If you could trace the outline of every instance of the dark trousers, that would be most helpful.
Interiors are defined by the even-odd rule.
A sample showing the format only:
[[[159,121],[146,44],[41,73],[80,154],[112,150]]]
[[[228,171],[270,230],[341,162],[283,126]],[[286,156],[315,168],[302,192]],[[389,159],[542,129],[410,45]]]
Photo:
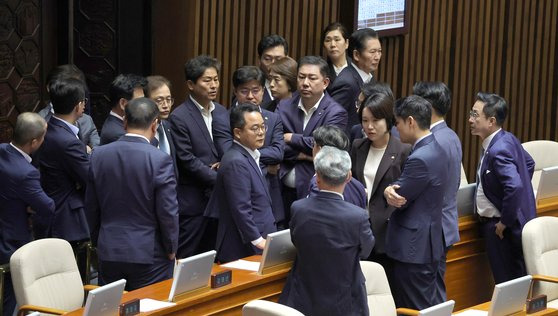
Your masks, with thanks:
[[[436,291],[437,300],[444,302],[447,300],[445,281],[446,263],[447,258],[447,254],[451,246],[447,246],[449,247],[445,247],[445,249],[444,254],[439,263],[439,268],[438,270],[436,282],[437,282]]]
[[[290,209],[293,202],[297,200],[297,192],[295,188],[291,188],[284,185],[282,187],[282,192],[284,212],[284,220],[281,221],[277,223],[278,230],[287,229],[289,228],[289,224],[291,215]]]
[[[176,257],[179,259],[186,258],[207,251],[215,249],[215,245],[217,228],[217,220],[207,218],[201,215],[197,216],[179,215],[179,234],[178,249]]]
[[[154,258],[154,262],[151,264],[145,264],[105,261],[99,261],[99,285],[103,285],[122,279],[126,279],[126,291],[131,291],[155,283],[172,278],[173,276],[174,260],[170,260],[167,258]]]
[[[3,316],[11,316],[13,313],[16,305],[16,301],[15,294],[13,288],[11,277],[10,273],[6,273],[4,276],[4,283],[3,288],[4,286],[3,301]]]
[[[82,240],[78,241],[69,241],[74,253],[82,281],[82,283],[85,283],[86,275],[89,271],[87,271],[87,248],[86,246],[89,240]]]
[[[439,266],[439,262],[420,264],[407,263],[393,260],[392,281],[392,292],[396,306],[421,310],[443,302],[437,298],[436,293],[437,282],[436,282]]]
[[[523,256],[521,236],[521,227],[508,227],[503,231],[504,238],[500,239],[495,232],[495,224],[501,219],[497,218],[481,218],[481,224],[482,234],[485,241],[486,250],[493,275],[495,283],[497,284],[526,275],[526,270]]]

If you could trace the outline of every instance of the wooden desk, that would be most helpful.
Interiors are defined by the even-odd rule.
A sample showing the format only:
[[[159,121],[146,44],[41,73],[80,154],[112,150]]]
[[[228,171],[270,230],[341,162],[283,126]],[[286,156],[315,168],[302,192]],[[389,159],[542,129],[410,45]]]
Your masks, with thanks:
[[[485,302],[490,301],[494,286],[493,278],[486,254],[484,241],[480,235],[480,226],[473,215],[465,216],[459,218],[459,231],[461,240],[452,247],[448,253],[447,260],[447,266],[445,278],[448,300],[452,299],[456,301],[455,310],[461,310]],[[558,216],[558,202],[540,205],[537,209],[537,216]]]
[[[283,287],[290,268],[286,268],[281,270],[261,276],[254,272],[232,269],[232,283],[226,286],[215,289],[210,289],[206,292],[189,295],[185,298],[177,302],[175,306],[149,313],[149,315],[180,315],[184,314],[195,315],[211,315],[215,314],[224,315],[241,315],[241,310],[244,304],[252,300],[261,299],[277,301]],[[173,280],[167,280],[123,294],[122,302],[128,301],[135,298],[149,298],[157,300],[166,301],[168,297]],[[64,315],[83,315],[83,308]],[[245,258],[245,260],[260,261],[261,256],[254,256]],[[214,265],[213,272],[221,271],[225,269]]]
[[[511,316],[522,316],[527,315],[532,316],[553,315],[558,315],[558,310],[551,308],[550,308],[545,309],[545,310],[530,314],[528,314],[524,311],[515,313],[510,315]],[[488,311],[490,307],[490,302],[487,302],[480,304],[454,313],[453,315],[458,316],[460,312],[463,312],[467,310],[473,310],[471,309],[477,310]]]

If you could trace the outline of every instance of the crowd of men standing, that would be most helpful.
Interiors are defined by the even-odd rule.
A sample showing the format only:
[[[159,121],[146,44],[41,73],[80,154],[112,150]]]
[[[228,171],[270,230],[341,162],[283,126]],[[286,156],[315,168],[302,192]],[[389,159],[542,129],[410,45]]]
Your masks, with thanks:
[[[218,262],[226,262],[261,253],[269,233],[289,227],[298,256],[280,301],[310,315],[322,314],[357,315],[368,314],[363,277],[358,260],[378,261],[385,268],[397,306],[420,309],[446,301],[444,278],[446,254],[458,239],[456,195],[459,186],[462,153],[460,140],[443,119],[450,110],[451,94],[444,82],[417,82],[411,96],[395,101],[388,85],[376,82],[374,75],[382,55],[378,34],[370,29],[358,30],[349,36],[341,24],[333,22],[324,32],[323,39],[328,57],[304,56],[297,63],[288,57],[288,42],[277,34],[264,37],[258,45],[259,66],[242,66],[233,73],[234,97],[228,107],[216,103],[220,80],[220,62],[209,56],[199,56],[187,61],[184,67],[188,98],[174,109],[170,82],[161,76],[118,75],[109,89],[112,107],[99,136],[90,116],[84,113],[89,101],[84,74],[73,65],[57,66],[48,77],[49,104],[40,114],[24,113],[18,117],[12,143],[0,145],[0,218],[1,264],[8,263],[10,255],[19,247],[35,238],[53,237],[69,240],[79,258],[83,243],[91,240],[97,249],[100,285],[126,278],[128,291],[172,277],[174,260],[216,249]],[[521,248],[521,227],[534,216],[535,208],[530,181],[534,163],[513,135],[501,129],[508,110],[505,100],[494,94],[479,93],[469,118],[472,133],[482,138],[484,152],[478,169],[476,203],[495,280],[500,282],[525,274]],[[13,310],[15,302],[8,277],[4,305],[5,316]]]

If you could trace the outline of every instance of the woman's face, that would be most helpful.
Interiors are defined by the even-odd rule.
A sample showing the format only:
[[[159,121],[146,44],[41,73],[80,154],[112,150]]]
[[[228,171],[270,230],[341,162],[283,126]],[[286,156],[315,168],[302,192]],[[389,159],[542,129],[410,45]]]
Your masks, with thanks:
[[[348,40],[345,40],[342,34],[339,30],[332,30],[326,34],[323,45],[327,55],[330,59],[337,60],[341,58],[345,58],[345,53],[348,46]]]
[[[270,88],[272,96],[276,99],[283,99],[289,97],[290,94],[289,87],[286,80],[283,76],[278,74],[273,71],[270,71],[269,77],[270,83]]]
[[[365,106],[362,113],[362,119],[361,123],[367,138],[373,142],[385,136],[388,131],[387,128],[387,123],[385,119],[378,119],[374,117],[370,109]]]

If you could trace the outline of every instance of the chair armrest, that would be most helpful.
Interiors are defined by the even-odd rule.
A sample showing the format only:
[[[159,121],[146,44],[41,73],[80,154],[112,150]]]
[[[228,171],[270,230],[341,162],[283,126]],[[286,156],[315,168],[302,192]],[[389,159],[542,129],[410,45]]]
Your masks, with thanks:
[[[43,313],[53,314],[57,315],[61,315],[67,312],[67,311],[62,310],[53,308],[44,307],[33,305],[24,305],[19,308],[18,312],[18,316],[24,316],[26,312],[35,311],[37,311]]]
[[[554,283],[558,283],[558,277],[547,276],[543,275],[532,275],[533,280],[538,281],[549,282]]]
[[[88,284],[83,286],[84,288],[84,290],[87,294],[90,291],[95,289],[99,287],[98,285],[94,285]]]
[[[405,315],[414,316],[419,315],[419,311],[417,310],[406,308],[397,308],[396,311],[397,314],[400,315]]]

